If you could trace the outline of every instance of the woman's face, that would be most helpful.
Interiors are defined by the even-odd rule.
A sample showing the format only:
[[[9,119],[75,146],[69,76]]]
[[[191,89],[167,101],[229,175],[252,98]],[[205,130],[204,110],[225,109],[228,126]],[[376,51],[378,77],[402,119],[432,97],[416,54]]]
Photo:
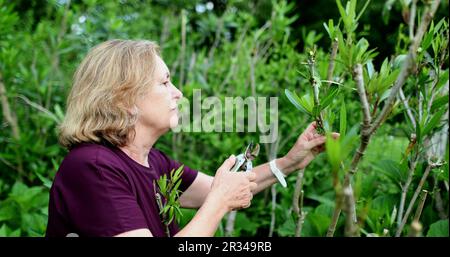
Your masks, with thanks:
[[[177,127],[179,118],[178,115],[177,101],[181,99],[182,95],[181,91],[179,90],[171,83],[169,70],[163,60],[158,56],[156,56],[156,62],[154,74],[153,73],[155,79],[153,85],[150,86],[146,95],[145,95],[137,101],[136,105],[139,110],[138,121],[139,124],[156,130],[165,132],[172,128]]]

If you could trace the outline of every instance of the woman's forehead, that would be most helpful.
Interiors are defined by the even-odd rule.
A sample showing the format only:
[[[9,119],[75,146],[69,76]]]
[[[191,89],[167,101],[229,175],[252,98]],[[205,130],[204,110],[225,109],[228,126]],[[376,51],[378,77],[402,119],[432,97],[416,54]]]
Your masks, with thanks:
[[[170,77],[170,72],[167,66],[163,60],[158,56],[157,55],[156,60],[155,74],[158,79],[165,79],[169,77]]]

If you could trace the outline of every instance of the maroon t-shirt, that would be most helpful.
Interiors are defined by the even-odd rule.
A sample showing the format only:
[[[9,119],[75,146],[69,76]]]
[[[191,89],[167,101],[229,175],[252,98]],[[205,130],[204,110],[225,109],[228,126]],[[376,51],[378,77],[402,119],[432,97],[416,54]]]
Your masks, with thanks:
[[[71,149],[63,161],[56,175],[50,191],[48,222],[46,236],[50,237],[59,236],[65,236],[70,233],[75,233],[81,236],[113,236],[128,231],[137,229],[148,228],[154,236],[159,237],[166,236],[164,226],[161,220],[153,186],[153,181],[158,179],[161,175],[169,173],[173,169],[177,169],[181,164],[172,160],[159,150],[152,148],[148,156],[149,167],[145,167],[132,159],[117,147],[97,144],[83,143]],[[184,191],[192,184],[198,172],[185,166],[179,190]],[[175,234],[179,229],[174,220],[170,227],[171,235]]]

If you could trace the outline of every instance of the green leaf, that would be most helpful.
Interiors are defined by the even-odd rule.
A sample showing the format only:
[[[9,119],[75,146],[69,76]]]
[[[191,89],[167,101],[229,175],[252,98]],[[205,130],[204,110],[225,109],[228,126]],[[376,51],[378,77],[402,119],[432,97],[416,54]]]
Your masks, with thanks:
[[[440,109],[447,104],[448,104],[449,100],[448,100],[449,95],[447,93],[446,95],[439,97],[433,101],[430,111],[433,112]]]
[[[306,110],[300,103],[300,98],[294,93],[296,92],[292,92],[287,89],[285,89],[285,94],[288,99],[296,108],[305,113],[309,115],[311,115],[311,113]]]
[[[447,110],[447,109],[444,108],[442,109],[436,113],[435,113],[431,119],[424,128],[422,132],[422,136],[424,136],[428,134],[432,130],[440,124],[442,116],[444,115]]]
[[[335,86],[331,86],[331,87],[328,93],[323,99],[320,103],[320,110],[322,110],[324,109],[335,99],[339,92],[339,87]]]
[[[449,237],[449,220],[447,219],[443,220],[440,220],[432,224],[431,225],[426,236],[429,237]]]

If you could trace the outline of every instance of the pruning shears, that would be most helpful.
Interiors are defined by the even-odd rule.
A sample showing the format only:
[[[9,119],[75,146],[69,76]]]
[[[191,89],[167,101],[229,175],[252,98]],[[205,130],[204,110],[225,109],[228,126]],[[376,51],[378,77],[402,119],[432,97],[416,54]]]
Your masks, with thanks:
[[[258,143],[255,144],[254,145],[252,141],[246,148],[245,152],[240,154],[236,157],[236,162],[234,166],[232,167],[231,172],[243,171],[247,172],[252,170],[253,167],[252,162],[257,156],[259,153],[260,147]]]

